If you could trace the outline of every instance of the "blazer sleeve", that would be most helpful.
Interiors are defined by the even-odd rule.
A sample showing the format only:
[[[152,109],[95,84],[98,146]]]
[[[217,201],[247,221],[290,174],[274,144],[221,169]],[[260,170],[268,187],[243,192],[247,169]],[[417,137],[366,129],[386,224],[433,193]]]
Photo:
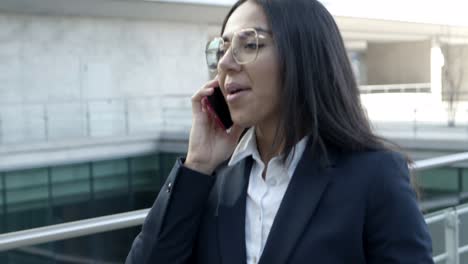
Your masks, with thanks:
[[[416,194],[411,186],[407,162],[398,154],[394,153],[385,153],[380,156],[378,161],[373,164],[378,164],[379,169],[374,169],[370,186],[369,195],[367,202],[366,218],[365,223],[365,246],[368,263],[373,264],[417,264],[433,263],[432,254],[432,243],[428,229],[422,214],[418,206]]]
[[[202,213],[204,206],[214,182],[215,176],[205,175],[189,169],[183,166],[183,160],[179,158],[166,180],[145,220],[141,231],[135,239],[126,260],[125,264],[143,264],[150,263],[167,264],[190,263],[190,258],[192,254],[192,250],[197,233]]]

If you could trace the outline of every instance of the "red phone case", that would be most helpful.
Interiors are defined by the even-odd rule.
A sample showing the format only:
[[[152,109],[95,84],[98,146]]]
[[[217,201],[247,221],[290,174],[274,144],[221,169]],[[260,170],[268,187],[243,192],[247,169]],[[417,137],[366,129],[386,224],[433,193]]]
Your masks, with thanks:
[[[209,109],[209,110],[215,121],[223,130],[226,130],[226,128],[217,115],[208,99],[206,97],[202,99],[205,100],[206,105]]]

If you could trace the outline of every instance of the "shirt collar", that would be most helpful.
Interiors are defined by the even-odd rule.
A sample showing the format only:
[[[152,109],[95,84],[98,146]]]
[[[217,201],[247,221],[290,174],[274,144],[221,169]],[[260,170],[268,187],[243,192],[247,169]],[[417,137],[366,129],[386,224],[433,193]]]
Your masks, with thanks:
[[[261,162],[260,156],[258,152],[256,140],[254,127],[250,127],[244,135],[238,144],[232,155],[230,160],[227,166],[233,166],[245,158],[251,155],[256,162]],[[306,147],[309,136],[304,136],[295,146],[294,151],[289,154],[285,164],[285,168],[289,177],[291,178],[304,151]],[[277,157],[274,158],[281,158],[281,156]]]
[[[248,130],[241,139],[233,153],[230,160],[228,164],[228,166],[233,166],[243,159],[251,155],[255,158],[259,158],[259,154],[257,148],[255,133],[254,127],[252,127],[248,129]]]

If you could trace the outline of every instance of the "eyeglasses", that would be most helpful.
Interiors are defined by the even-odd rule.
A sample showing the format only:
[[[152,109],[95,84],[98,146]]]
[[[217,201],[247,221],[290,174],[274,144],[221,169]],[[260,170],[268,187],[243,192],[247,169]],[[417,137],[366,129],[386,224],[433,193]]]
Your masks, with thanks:
[[[231,42],[231,53],[235,61],[240,65],[249,63],[255,61],[258,55],[259,47],[263,47],[265,45],[258,40],[266,39],[265,35],[258,33],[261,32],[270,33],[269,31],[261,29],[251,28],[246,28],[238,31],[234,33]],[[229,48],[229,43],[220,37],[217,37],[207,43],[205,51],[208,68],[212,71],[216,71],[220,60],[221,60]]]

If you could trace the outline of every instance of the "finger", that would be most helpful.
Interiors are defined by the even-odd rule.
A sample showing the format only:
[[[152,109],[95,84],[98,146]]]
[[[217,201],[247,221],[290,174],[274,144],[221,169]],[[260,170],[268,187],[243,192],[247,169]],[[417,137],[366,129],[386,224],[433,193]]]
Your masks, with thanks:
[[[192,103],[192,111],[196,113],[197,112],[201,111],[201,107],[200,102],[202,98],[210,95],[213,94],[214,90],[215,87],[219,86],[218,77],[216,76],[215,78],[206,84],[198,91],[193,95],[191,99]]]
[[[201,102],[202,112],[207,113],[208,113],[209,109],[208,111],[208,107],[207,105],[208,101],[207,97],[203,97]]]
[[[214,124],[217,125],[216,119],[217,117],[213,110],[209,104],[208,100],[205,96],[202,100],[202,108],[204,113],[207,117],[207,120],[210,125],[209,126],[209,127],[214,128],[212,125]]]
[[[193,113],[197,113],[201,111],[202,111],[202,100],[213,93],[214,92],[214,88],[204,88],[200,90],[199,90],[196,94],[192,96],[191,100],[192,104],[192,109]],[[205,106],[206,104],[208,102],[205,102]]]

